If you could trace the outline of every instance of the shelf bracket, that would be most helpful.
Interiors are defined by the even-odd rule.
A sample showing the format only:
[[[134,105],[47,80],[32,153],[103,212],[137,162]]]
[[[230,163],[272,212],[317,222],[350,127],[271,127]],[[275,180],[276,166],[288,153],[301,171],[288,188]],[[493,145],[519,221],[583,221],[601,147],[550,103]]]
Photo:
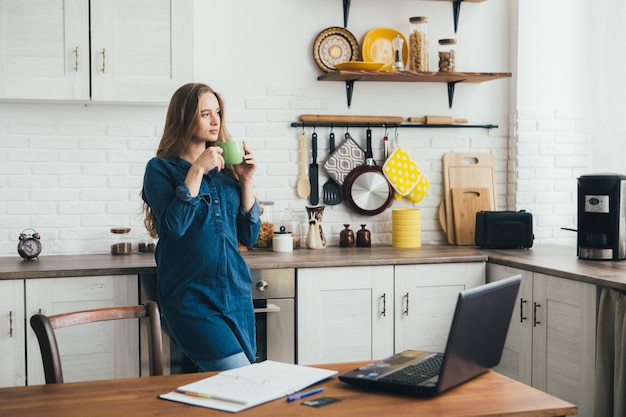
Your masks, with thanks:
[[[453,8],[454,30],[455,34],[457,32],[458,24],[459,17],[460,13],[461,4],[463,0],[453,0],[452,4]]]
[[[455,85],[458,83],[462,81],[463,80],[460,80],[456,81],[452,81],[447,83],[448,102],[450,110],[452,107],[455,89]]]
[[[351,106],[352,97],[353,93],[355,80],[347,80],[346,82],[345,80],[346,89],[347,107],[350,108]]]
[[[343,0],[343,12],[344,28],[347,28],[348,23],[348,19],[350,8],[350,4],[351,0]]]

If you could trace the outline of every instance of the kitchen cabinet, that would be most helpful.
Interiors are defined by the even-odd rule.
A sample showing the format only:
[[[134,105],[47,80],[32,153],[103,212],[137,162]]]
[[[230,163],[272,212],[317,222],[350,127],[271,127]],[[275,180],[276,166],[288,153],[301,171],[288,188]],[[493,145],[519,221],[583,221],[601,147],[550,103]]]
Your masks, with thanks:
[[[489,282],[505,278],[519,273],[523,276],[518,299],[510,326],[501,363],[495,369],[504,374],[553,395],[578,405],[580,416],[591,416],[593,408],[595,363],[597,289],[595,285],[505,266],[489,263],[487,269],[487,278]]]
[[[484,284],[486,273],[486,264],[482,262],[466,263],[403,265],[395,266],[395,353],[408,349],[415,349],[439,352],[444,352],[451,323],[459,292]]]
[[[26,384],[26,372],[24,348],[25,344],[24,313],[24,281],[17,279],[15,280],[0,280],[0,387],[21,386]]]
[[[298,337],[298,352],[297,363],[302,364],[313,364],[380,359],[405,349],[431,349],[444,350],[458,292],[485,283],[485,263],[481,262],[461,263],[359,267],[307,268],[297,270]]]
[[[138,300],[138,275],[96,276],[85,277],[0,280],[0,344],[0,386],[14,386],[44,384],[45,380],[38,341],[30,326],[29,319],[34,314],[41,313],[49,315],[78,310],[136,304]],[[137,321],[112,321],[58,329],[56,333],[66,382],[139,376],[139,329]]]
[[[297,364],[313,364],[368,360],[390,356],[393,352],[393,266],[307,268],[297,269]]]
[[[20,1],[0,0],[0,98],[154,102],[167,102],[175,89],[191,77],[193,62],[192,36],[193,0],[80,0]]]

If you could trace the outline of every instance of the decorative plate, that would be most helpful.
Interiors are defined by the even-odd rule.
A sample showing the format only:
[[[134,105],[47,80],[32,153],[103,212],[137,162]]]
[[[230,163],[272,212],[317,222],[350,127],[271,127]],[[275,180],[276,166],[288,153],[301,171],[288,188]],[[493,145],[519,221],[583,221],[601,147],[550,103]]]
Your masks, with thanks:
[[[358,60],[359,54],[359,44],[353,34],[343,27],[330,27],[322,31],[316,38],[313,45],[313,55],[316,63],[319,68],[326,72],[330,72],[336,69],[333,65],[348,61],[354,61]]]
[[[376,62],[382,62],[385,64],[379,69],[385,71],[390,71],[392,68],[394,57],[392,40],[398,35],[403,39],[402,56],[403,62],[406,66],[408,58],[408,47],[406,39],[401,32],[388,28],[375,28],[368,32],[364,38],[362,46],[362,51],[363,61]]]
[[[340,70],[377,70],[385,64],[382,62],[374,62],[352,61],[345,61],[347,62],[338,63],[334,65],[335,69]]]

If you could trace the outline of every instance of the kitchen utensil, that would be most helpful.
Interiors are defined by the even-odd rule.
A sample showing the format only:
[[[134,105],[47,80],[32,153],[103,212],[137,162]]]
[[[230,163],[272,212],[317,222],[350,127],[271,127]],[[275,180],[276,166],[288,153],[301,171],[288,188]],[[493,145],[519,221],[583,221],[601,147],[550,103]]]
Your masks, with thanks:
[[[356,116],[349,115],[326,115],[304,114],[299,117],[300,122],[327,123],[361,123],[384,124],[399,124],[403,122],[405,118],[398,116],[363,116],[355,115]]]
[[[455,124],[459,124],[468,123],[468,118],[454,118],[451,116],[428,116],[423,117],[410,117],[406,120],[410,123],[423,123],[429,125],[438,125]]]
[[[402,33],[390,28],[376,28],[369,31],[364,37],[361,50],[363,61],[374,62],[382,62],[385,64],[379,69],[382,71],[391,71],[394,60],[393,46],[392,44],[394,37],[399,36],[403,40],[402,53],[402,62],[408,62],[408,44],[405,37]]]
[[[298,180],[297,179],[296,189],[298,197],[303,198],[307,198],[310,194],[311,190],[309,181],[307,176],[306,167],[307,162],[306,147],[306,134],[304,130],[300,132],[299,140],[300,138],[300,172]]]
[[[480,211],[489,211],[491,207],[491,198],[489,188],[454,188],[450,190],[452,199],[453,218],[456,245],[475,245],[476,213]]]
[[[356,61],[359,56],[359,45],[357,40],[353,34],[343,27],[330,27],[319,33],[315,39],[313,46],[313,57],[318,67],[325,72],[330,72],[336,69],[333,65],[348,61]]]
[[[335,182],[333,178],[329,176],[328,180],[324,184],[322,190],[322,199],[324,204],[331,205],[336,205],[342,203],[341,188],[338,183]],[[331,130],[329,138],[329,154],[332,154],[335,150],[335,134]]]
[[[428,180],[425,175],[420,173],[420,175],[417,183],[409,193],[406,197],[414,203],[418,203],[425,197],[428,192],[429,188],[429,184]]]
[[[394,190],[382,171],[382,166],[375,166],[371,144],[371,132],[369,128],[367,134],[368,139],[366,152],[368,164],[362,165],[355,168],[347,175],[343,184],[343,192],[345,200],[348,206],[359,214],[370,215],[375,215],[380,213],[386,209],[393,201]]]
[[[355,168],[364,164],[365,153],[348,132],[346,132],[344,141],[338,146],[325,162],[323,167],[327,174],[331,177],[341,186],[342,186],[347,175]]]
[[[318,175],[317,152],[317,133],[314,131],[312,134],[312,162],[309,166],[309,170],[310,192],[310,203],[315,206],[319,203]]]
[[[391,184],[397,193],[403,196],[407,195],[418,182],[421,175],[416,164],[415,164],[408,153],[398,146],[389,156],[383,165],[383,173]]]
[[[495,189],[494,156],[490,153],[460,153],[450,152],[443,155],[444,192],[444,196],[446,219],[446,229],[449,243],[454,244],[456,240],[455,239],[454,218],[451,193],[450,190],[456,188],[488,188],[490,196],[490,210],[496,210]]]

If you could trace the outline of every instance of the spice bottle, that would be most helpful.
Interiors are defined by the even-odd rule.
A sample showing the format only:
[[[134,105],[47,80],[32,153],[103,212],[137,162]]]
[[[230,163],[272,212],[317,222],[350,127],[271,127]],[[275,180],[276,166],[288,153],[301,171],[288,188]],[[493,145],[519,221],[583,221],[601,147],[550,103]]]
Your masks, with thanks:
[[[110,228],[111,252],[112,255],[126,255],[131,254],[132,249],[132,245],[129,234],[130,234],[131,228],[127,227],[120,227],[116,228]]]
[[[369,230],[365,229],[366,225],[362,223],[361,228],[357,233],[356,244],[357,247],[371,247],[371,235]]]
[[[444,72],[454,72],[456,67],[456,47],[457,39],[439,39],[439,71]]]
[[[409,46],[409,67],[410,71],[425,72],[429,71],[428,48],[428,42],[427,29],[428,21],[427,17],[420,16],[416,17],[412,17],[409,19],[410,23]]]
[[[392,40],[392,44],[394,52],[394,61],[392,67],[393,71],[400,71],[404,70],[404,64],[402,54],[404,44],[404,40],[399,35],[395,35],[397,36]]]
[[[349,248],[354,247],[355,243],[355,239],[353,231],[349,229],[350,224],[344,224],[344,228],[345,229],[340,232],[340,247],[345,247]]]

